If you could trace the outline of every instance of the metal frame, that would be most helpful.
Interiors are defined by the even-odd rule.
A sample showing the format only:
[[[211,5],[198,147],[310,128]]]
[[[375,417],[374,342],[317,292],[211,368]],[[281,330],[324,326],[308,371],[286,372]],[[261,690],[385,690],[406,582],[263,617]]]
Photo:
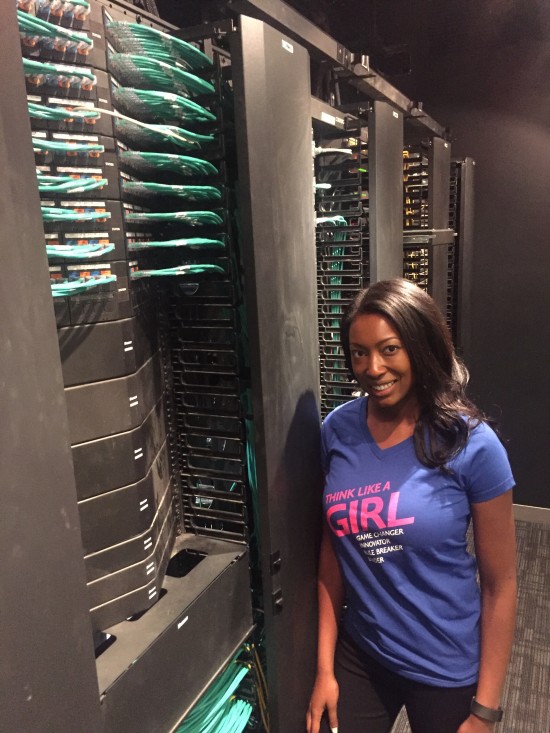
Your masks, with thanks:
[[[430,259],[428,291],[438,305],[444,315],[447,309],[448,280],[448,246],[454,242],[454,233],[449,227],[450,173],[451,148],[449,143],[441,138],[433,137],[428,154],[428,178],[429,182],[428,197],[428,230],[433,236],[430,243],[429,252]]]
[[[459,197],[458,242],[458,281],[457,344],[463,357],[467,363],[471,360],[471,355],[472,291],[474,244],[474,194],[475,162],[473,158],[467,157],[460,161]]]
[[[425,113],[421,104],[414,103],[370,67],[367,56],[361,57],[360,63],[356,63],[354,56],[351,52],[288,5],[280,0],[228,0],[228,8],[235,12],[251,16],[268,23],[289,38],[296,41],[306,48],[314,58],[330,61],[342,67],[341,76],[369,98],[388,102],[414,123],[426,129],[432,134],[442,137],[447,137],[447,130]]]
[[[4,181],[0,191],[0,230],[3,243],[0,296],[1,309],[0,338],[3,347],[1,404],[2,426],[0,474],[2,490],[2,521],[0,525],[0,548],[4,563],[1,596],[2,619],[1,632],[2,663],[0,676],[2,729],[13,731],[47,730],[100,732],[101,720],[78,512],[57,338],[42,225],[24,83],[15,6],[7,2],[0,27],[0,56],[4,73],[0,78],[0,95],[2,99],[0,161]]]
[[[240,31],[232,38],[232,65],[236,112],[237,149],[240,163],[240,213],[249,333],[260,522],[260,534],[270,720],[272,733],[301,730],[314,675],[316,651],[316,607],[315,580],[320,526],[319,490],[321,478],[313,468],[319,465],[319,366],[312,159],[309,59],[306,50],[263,22],[249,17],[240,17]]]
[[[368,127],[369,149],[369,233],[370,283],[390,278],[402,276],[403,268],[403,115],[386,102],[375,101],[369,114]]]

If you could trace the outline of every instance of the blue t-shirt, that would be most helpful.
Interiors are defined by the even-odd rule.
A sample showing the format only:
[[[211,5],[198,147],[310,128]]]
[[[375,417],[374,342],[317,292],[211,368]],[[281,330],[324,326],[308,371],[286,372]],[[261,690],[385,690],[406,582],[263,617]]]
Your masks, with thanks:
[[[367,397],[362,397],[341,406],[328,415],[322,427],[322,456],[325,479],[323,506],[346,589],[347,609],[343,621],[344,627],[359,646],[389,669],[404,677],[430,685],[452,687],[473,684],[478,677],[480,599],[475,560],[467,551],[466,533],[470,519],[470,503],[487,501],[511,489],[514,483],[506,452],[493,430],[483,422],[473,429],[466,446],[448,465],[452,473],[423,466],[416,456],[412,437],[388,449],[380,449],[371,436],[367,424]]]

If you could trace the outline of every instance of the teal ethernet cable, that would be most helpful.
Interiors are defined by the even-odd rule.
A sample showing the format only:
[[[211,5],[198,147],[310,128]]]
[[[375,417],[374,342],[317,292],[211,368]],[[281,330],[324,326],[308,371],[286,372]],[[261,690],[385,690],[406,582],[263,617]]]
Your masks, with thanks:
[[[93,40],[84,33],[67,29],[61,26],[54,24],[18,9],[17,12],[17,18],[20,30],[26,33],[51,38],[64,38],[90,50],[93,46]]]
[[[223,219],[213,211],[199,211],[158,212],[126,212],[125,217],[127,222],[166,221],[180,222],[189,224],[193,226],[203,224],[212,224],[219,225],[223,223]]]
[[[56,141],[46,140],[33,135],[32,138],[33,148],[39,151],[77,153],[81,152],[88,153],[103,153],[105,149],[103,145],[92,143],[78,143],[71,141]]]
[[[223,274],[225,270],[221,267],[213,264],[187,264],[168,268],[158,269],[137,270],[130,273],[131,279],[138,279],[150,277],[167,276],[176,276],[200,274],[207,272],[215,272]]]
[[[145,146],[151,144],[162,144],[171,143],[183,149],[190,149],[199,148],[204,144],[208,145],[215,141],[215,137],[210,134],[202,134],[172,125],[145,123],[131,118],[114,111],[110,112],[101,109],[102,114],[111,114],[115,119],[115,124],[118,134],[131,140],[134,145]]]
[[[107,30],[118,50],[145,55],[154,59],[173,61],[176,56],[188,68],[192,70],[210,69],[213,65],[213,61],[195,46],[158,30],[136,23],[129,23],[121,21],[112,21],[107,25]]]
[[[106,186],[108,182],[106,178],[81,177],[77,178],[69,176],[53,176],[45,175],[37,170],[38,188],[39,192],[44,193],[79,193],[94,190]]]
[[[136,54],[120,53],[109,54],[109,62],[111,70],[120,83],[130,86],[146,86],[145,88],[158,90],[183,92],[187,95],[196,95],[211,94],[215,93],[215,87],[209,82],[176,66],[161,60]]]
[[[158,117],[185,119],[196,122],[211,122],[216,121],[216,116],[204,107],[189,99],[180,95],[168,92],[126,87],[118,87],[113,90],[112,95],[114,103],[130,109],[135,112],[136,108],[142,113],[149,113]]]
[[[151,182],[123,181],[122,186],[123,192],[130,194],[145,195],[156,194],[166,196],[174,196],[192,201],[219,200],[223,197],[219,188],[211,186],[163,184]]]
[[[183,175],[218,175],[218,169],[210,162],[196,157],[155,152],[145,152],[130,150],[121,151],[119,155],[121,162],[126,164],[131,168],[135,169],[141,172],[149,172],[159,170],[165,170],[182,174]]]
[[[240,666],[234,659],[228,667],[210,686],[177,730],[177,733],[239,733],[243,730],[250,717],[252,709],[248,702],[233,698],[243,679],[250,671],[248,667]]]
[[[115,249],[115,245],[111,243],[106,245],[96,244],[69,246],[71,245],[58,245],[46,244],[46,252],[48,257],[56,257],[70,259],[79,258],[88,259],[95,258],[111,252]]]
[[[43,221],[85,221],[104,220],[110,218],[111,216],[110,212],[103,211],[99,212],[95,211],[83,212],[68,208],[60,208],[45,206],[41,206]]]
[[[327,224],[331,224],[335,226],[343,226],[347,225],[346,219],[340,215],[335,215],[332,216],[317,217],[316,221],[316,225]]]
[[[87,80],[93,84],[97,82],[94,74],[83,67],[78,67],[55,64],[23,58],[23,66],[25,74],[41,76],[78,77],[83,80]]]
[[[214,247],[225,248],[225,243],[218,239],[200,238],[183,238],[170,240],[150,241],[137,241],[128,243],[128,250],[134,251],[137,250],[163,248],[185,247],[194,248],[207,248]]]
[[[28,102],[29,117],[37,119],[52,120],[85,119],[94,119],[100,116],[99,110],[92,108],[85,108],[81,106],[79,110],[69,110],[63,107],[52,107],[32,102]]]
[[[52,283],[51,285],[52,297],[65,297],[85,292],[96,287],[113,282],[117,279],[115,275],[109,275],[84,281],[78,281],[59,283]]]

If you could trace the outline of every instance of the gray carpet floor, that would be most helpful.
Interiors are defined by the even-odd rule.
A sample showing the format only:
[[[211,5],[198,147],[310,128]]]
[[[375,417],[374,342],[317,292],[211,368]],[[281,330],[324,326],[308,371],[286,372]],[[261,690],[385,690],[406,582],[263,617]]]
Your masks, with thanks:
[[[498,733],[550,733],[550,526],[516,520],[516,528],[518,548],[518,614],[515,640],[502,703],[505,713],[502,723],[495,728]],[[392,733],[411,733],[404,710],[393,727]]]

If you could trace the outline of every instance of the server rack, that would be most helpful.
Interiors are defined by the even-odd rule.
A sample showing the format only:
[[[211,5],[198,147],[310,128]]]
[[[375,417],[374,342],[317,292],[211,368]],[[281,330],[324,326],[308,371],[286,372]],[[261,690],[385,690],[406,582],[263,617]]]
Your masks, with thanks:
[[[453,285],[454,280],[453,263],[456,243],[453,230],[449,226],[449,210],[451,170],[450,165],[450,143],[441,138],[434,137],[426,143],[407,146],[403,154],[403,221],[404,241],[403,276],[413,281],[432,295],[444,316],[450,329],[457,309]]]
[[[108,4],[108,14],[116,21],[140,20],[143,25],[189,39],[220,58],[220,79],[229,73],[235,92],[239,201],[243,248],[242,263],[228,262],[220,280],[235,266],[243,268],[248,332],[251,346],[249,363],[258,478],[261,587],[265,625],[272,730],[291,730],[301,725],[314,665],[316,525],[318,477],[309,468],[317,465],[318,383],[313,195],[304,196],[312,180],[309,57],[329,59],[353,87],[376,97],[370,116],[369,223],[378,215],[378,227],[368,227],[368,258],[363,247],[362,272],[372,279],[399,274],[400,252],[395,247],[389,261],[382,241],[388,231],[382,222],[382,199],[401,176],[400,168],[383,166],[383,150],[400,151],[399,134],[384,142],[383,118],[388,114],[401,125],[404,114],[439,135],[443,131],[429,117],[416,115],[414,106],[375,74],[313,26],[289,15],[281,28],[280,3],[243,3],[231,6],[230,19],[182,32],[121,4]],[[146,613],[108,629],[118,640],[98,658],[97,670],[102,699],[102,730],[168,729],[185,711],[249,632],[247,546],[233,541],[247,539],[247,503],[239,492],[213,510],[223,484],[203,481],[175,494],[170,514],[188,530],[176,540],[176,551],[205,558],[185,579],[168,577],[163,584],[167,594]],[[228,481],[211,466],[232,464],[221,443],[242,451],[242,435],[235,433],[235,414],[218,414],[215,421],[186,401],[186,395],[210,393],[214,373],[220,398],[235,397],[231,344],[225,343],[217,368],[202,371],[186,360],[190,342],[199,353],[202,334],[180,341],[172,320],[179,317],[188,333],[199,316],[202,329],[223,330],[233,316],[227,314],[228,300],[212,301],[176,286],[159,295],[140,278],[142,270],[159,268],[159,259],[133,258],[146,236],[127,222],[143,220],[143,207],[135,199],[125,201],[119,218],[127,224],[126,246],[132,244],[132,258],[125,252],[129,272],[116,264],[122,245],[98,230],[78,240],[107,249],[102,255],[106,282],[99,284],[119,308],[113,282],[137,285],[131,311],[115,311],[119,317],[83,323],[81,313],[97,312],[97,303],[57,308],[68,390],[75,388],[82,373],[97,377],[93,339],[132,341],[138,361],[108,364],[108,379],[123,379],[144,369],[152,376],[134,378],[145,385],[155,385],[155,366],[149,362],[156,347],[163,403],[153,391],[141,424],[127,423],[135,446],[135,431],[152,435],[150,454],[154,456],[165,413],[172,439],[167,459],[175,482],[191,476],[189,458],[215,481]],[[79,480],[87,481],[91,458],[78,448],[88,442],[89,433],[78,433],[74,449]],[[118,184],[119,190],[139,194],[130,164]],[[116,207],[94,206],[84,196],[82,208],[116,219]],[[130,158],[116,145],[111,122],[101,131],[120,159]],[[78,387],[67,400],[73,415],[83,412]],[[90,344],[86,358],[75,359],[70,342]],[[400,191],[392,197],[391,228],[400,217]],[[53,263],[52,279],[69,278],[65,265]],[[294,666],[282,652],[289,637],[293,639]],[[273,150],[289,150],[285,161],[272,166]],[[105,70],[104,87],[122,103],[119,87],[109,88],[109,72]],[[72,247],[72,240],[50,238],[50,247]],[[129,338],[116,322],[134,318]],[[117,181],[107,175],[104,185],[115,197]],[[98,95],[97,105],[112,106],[106,94]],[[215,609],[226,603],[223,624]],[[210,280],[197,274],[201,292]],[[217,649],[210,656],[202,654],[205,647]],[[192,657],[193,671],[182,661]],[[208,641],[200,632],[208,627]],[[360,235],[367,241],[364,223]],[[93,29],[102,40],[101,27]]]

